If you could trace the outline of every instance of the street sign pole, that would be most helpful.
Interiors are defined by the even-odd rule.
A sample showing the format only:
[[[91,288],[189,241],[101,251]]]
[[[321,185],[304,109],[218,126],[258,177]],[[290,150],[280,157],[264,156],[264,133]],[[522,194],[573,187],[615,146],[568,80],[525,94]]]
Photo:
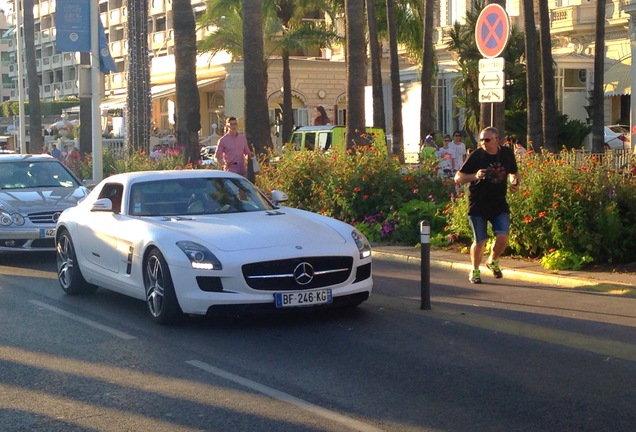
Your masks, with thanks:
[[[490,124],[485,123],[485,110],[481,109],[483,116],[481,120],[481,126],[497,125],[499,130],[503,133],[503,118],[495,123],[495,104],[504,102],[505,96],[505,61],[501,55],[507,45],[510,33],[510,21],[507,13],[501,5],[492,2],[484,8],[478,18],[475,29],[477,47],[484,58],[479,63],[479,102],[483,104],[490,103]]]

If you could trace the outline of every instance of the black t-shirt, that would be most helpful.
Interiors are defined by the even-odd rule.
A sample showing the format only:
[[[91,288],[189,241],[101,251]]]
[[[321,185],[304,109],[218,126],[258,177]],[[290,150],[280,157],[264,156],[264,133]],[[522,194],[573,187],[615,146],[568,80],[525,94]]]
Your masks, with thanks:
[[[481,169],[487,169],[486,177],[482,180],[471,182],[468,189],[469,207],[467,214],[489,218],[494,217],[505,212],[510,212],[506,198],[507,190],[507,175],[517,173],[518,169],[513,151],[507,147],[500,147],[497,155],[491,155],[481,148],[477,149],[470,154],[459,171],[468,174],[474,174]]]

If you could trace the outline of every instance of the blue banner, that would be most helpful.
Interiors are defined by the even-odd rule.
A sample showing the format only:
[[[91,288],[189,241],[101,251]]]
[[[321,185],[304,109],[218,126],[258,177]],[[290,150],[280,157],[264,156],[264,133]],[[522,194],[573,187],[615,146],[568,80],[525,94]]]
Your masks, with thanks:
[[[68,51],[91,52],[90,27],[90,0],[57,0],[55,17],[56,35],[56,49],[61,52]]]
[[[104,28],[102,23],[101,18],[98,18],[98,27],[99,49],[99,53],[100,71],[105,74],[118,71],[117,67],[111,55],[106,37]]]
[[[55,23],[57,32],[56,41],[56,49],[61,52],[68,51],[91,52],[90,9],[90,0],[58,0],[56,6]],[[117,67],[110,53],[103,25],[100,18],[98,18],[99,65],[101,73],[117,72]]]

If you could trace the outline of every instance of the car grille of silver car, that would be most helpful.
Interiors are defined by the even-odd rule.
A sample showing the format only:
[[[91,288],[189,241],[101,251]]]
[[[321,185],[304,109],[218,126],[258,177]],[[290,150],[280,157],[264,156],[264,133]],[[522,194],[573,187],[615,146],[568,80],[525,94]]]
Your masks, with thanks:
[[[353,257],[329,256],[327,257],[307,257],[269,261],[247,264],[242,267],[243,275],[247,284],[252,288],[258,290],[299,290],[312,289],[340,284],[348,280],[352,271]]]
[[[55,224],[61,213],[60,209],[53,211],[49,211],[45,212],[33,213],[29,214],[28,217],[31,222],[35,224]]]

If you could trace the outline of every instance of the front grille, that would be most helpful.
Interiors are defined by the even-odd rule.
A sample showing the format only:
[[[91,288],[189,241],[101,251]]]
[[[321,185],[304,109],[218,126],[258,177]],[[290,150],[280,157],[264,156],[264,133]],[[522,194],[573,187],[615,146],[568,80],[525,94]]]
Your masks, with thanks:
[[[28,217],[31,222],[35,224],[55,224],[61,212],[60,210],[55,210],[57,211],[53,211],[29,214]]]
[[[335,285],[345,282],[350,276],[352,269],[353,257],[329,256],[331,257],[307,257],[269,261],[247,264],[242,267],[243,276],[250,287],[257,290],[277,290],[275,291],[313,289]],[[294,271],[301,263],[308,263],[313,269],[313,277],[310,282],[303,284],[298,283],[294,276]]]

